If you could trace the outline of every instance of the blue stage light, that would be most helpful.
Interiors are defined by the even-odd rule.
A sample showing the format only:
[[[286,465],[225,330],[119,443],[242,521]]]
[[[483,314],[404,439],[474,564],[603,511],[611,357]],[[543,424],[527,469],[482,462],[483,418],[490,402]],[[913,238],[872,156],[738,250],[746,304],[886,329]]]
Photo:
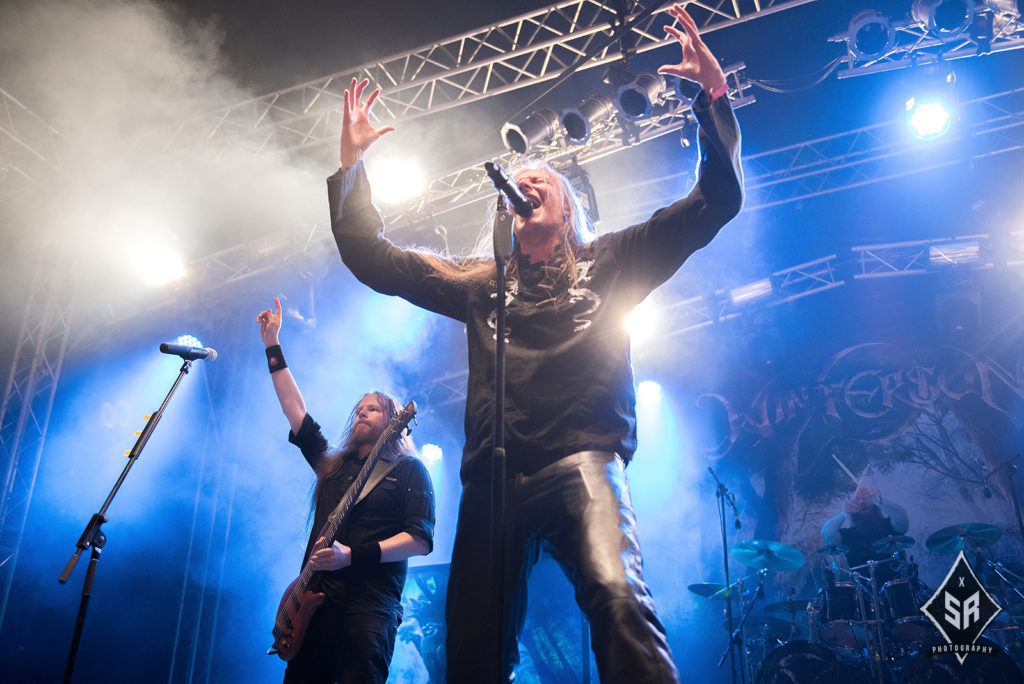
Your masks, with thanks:
[[[920,140],[928,141],[937,139],[949,132],[955,119],[955,112],[951,103],[940,95],[925,96],[909,98],[906,103],[907,115],[906,121],[911,133]]]

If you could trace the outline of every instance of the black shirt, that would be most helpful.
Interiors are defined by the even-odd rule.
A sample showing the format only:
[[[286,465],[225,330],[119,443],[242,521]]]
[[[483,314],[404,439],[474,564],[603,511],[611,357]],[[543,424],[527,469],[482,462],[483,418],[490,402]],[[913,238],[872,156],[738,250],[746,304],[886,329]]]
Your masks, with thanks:
[[[506,446],[510,467],[529,474],[574,452],[593,449],[617,453],[628,461],[636,448],[635,393],[629,355],[629,338],[622,322],[629,311],[655,288],[672,276],[689,255],[704,245],[741,209],[742,197],[738,127],[726,96],[709,103],[703,95],[692,108],[700,125],[701,162],[698,183],[686,197],[654,213],[649,220],[626,229],[604,235],[577,251],[576,286],[563,282],[540,283],[530,268],[508,283],[505,424]],[[494,404],[494,283],[461,284],[443,281],[421,255],[397,248],[382,236],[383,222],[373,203],[362,162],[327,179],[332,228],[342,259],[358,279],[383,294],[398,295],[419,306],[466,323],[469,365],[462,472],[463,483],[489,476]]]
[[[434,525],[434,498],[430,477],[421,461],[413,457],[401,457],[394,469],[361,501],[352,507],[346,520],[337,534],[336,540],[349,547],[384,540],[404,531],[425,541],[431,550]],[[350,567],[336,571],[319,573],[320,589],[336,602],[359,606],[400,608],[400,601],[407,571],[407,560],[359,569]],[[324,484],[314,515],[314,520],[303,561],[307,560],[324,524],[362,468],[363,461],[353,453],[335,456],[344,459],[341,469]],[[328,456],[328,444],[317,422],[307,413],[297,436],[289,431],[289,441],[299,447],[315,473]]]

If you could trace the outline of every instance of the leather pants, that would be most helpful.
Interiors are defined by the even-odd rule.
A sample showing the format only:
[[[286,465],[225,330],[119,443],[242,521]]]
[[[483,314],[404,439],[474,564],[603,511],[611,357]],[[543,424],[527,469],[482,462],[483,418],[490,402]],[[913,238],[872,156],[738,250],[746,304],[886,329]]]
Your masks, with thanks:
[[[679,682],[679,677],[649,591],[642,578],[642,561],[622,458],[609,452],[587,451],[569,455],[531,475],[510,473],[507,480],[505,579],[505,647],[508,679],[518,660],[518,638],[525,618],[527,578],[542,549],[549,552],[573,585],[577,603],[589,620],[592,642],[601,682]],[[492,681],[496,620],[493,614],[488,550],[491,534],[489,515],[489,482],[464,484],[446,598],[448,682],[474,684]]]

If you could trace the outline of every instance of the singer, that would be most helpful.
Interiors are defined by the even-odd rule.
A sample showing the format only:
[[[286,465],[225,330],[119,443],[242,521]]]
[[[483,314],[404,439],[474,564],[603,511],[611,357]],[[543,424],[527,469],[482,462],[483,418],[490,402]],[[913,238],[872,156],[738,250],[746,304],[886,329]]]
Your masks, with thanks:
[[[517,638],[525,615],[527,577],[541,550],[550,551],[574,585],[576,598],[588,618],[601,681],[675,682],[680,679],[642,573],[642,562],[625,469],[636,448],[635,392],[624,316],[679,268],[690,254],[708,243],[740,210],[742,198],[738,127],[728,99],[724,74],[681,4],[668,10],[682,28],[665,27],[683,49],[680,63],[663,65],[658,71],[697,82],[703,90],[693,108],[700,127],[701,162],[698,182],[689,195],[660,210],[643,223],[595,238],[593,227],[568,180],[544,164],[520,169],[512,176],[533,209],[529,217],[515,217],[513,249],[508,268],[507,368],[505,432],[508,463],[506,586],[508,678],[518,660]],[[398,247],[382,237],[383,221],[372,203],[362,155],[392,127],[373,128],[367,116],[380,90],[362,100],[367,81],[353,82],[346,94],[340,145],[341,168],[327,180],[332,228],[343,262],[369,287],[466,323],[469,365],[465,423],[466,437],[461,472],[463,488],[446,599],[448,681],[473,683],[492,680],[486,654],[496,640],[494,618],[489,614],[488,509],[494,399],[494,261],[487,257],[448,258]]]
[[[306,410],[304,400],[286,363],[278,340],[282,319],[280,303],[275,297],[275,310],[266,309],[257,316],[275,391],[291,428],[287,440],[298,447],[317,476],[313,497],[314,519],[304,558],[316,572],[308,588],[327,597],[312,616],[298,653],[287,663],[284,684],[329,684],[336,682],[385,684],[402,613],[401,600],[409,556],[428,554],[432,548],[434,523],[434,498],[431,480],[410,438],[400,432],[381,449],[381,458],[394,461],[393,470],[353,508],[332,546],[310,554],[320,530],[359,473],[363,463],[384,430],[402,409],[397,400],[382,392],[366,393],[353,409],[339,448],[330,450],[319,425]]]

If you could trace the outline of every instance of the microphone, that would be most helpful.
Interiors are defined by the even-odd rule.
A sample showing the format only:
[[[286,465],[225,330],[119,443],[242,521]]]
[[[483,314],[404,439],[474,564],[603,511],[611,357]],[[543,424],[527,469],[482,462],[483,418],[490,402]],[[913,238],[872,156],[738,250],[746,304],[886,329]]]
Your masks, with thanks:
[[[180,356],[184,360],[190,361],[199,359],[203,359],[213,361],[217,359],[218,355],[215,349],[209,348],[190,347],[186,345],[166,343],[161,343],[159,349],[161,353]]]
[[[506,172],[492,162],[488,161],[484,165],[487,174],[496,188],[507,197],[516,214],[522,217],[527,218],[531,216],[534,209],[531,203],[522,193]]]
[[[741,522],[739,518],[738,511],[736,504],[736,496],[733,492],[731,495],[730,503],[734,514],[734,526],[736,530],[741,529]]]

